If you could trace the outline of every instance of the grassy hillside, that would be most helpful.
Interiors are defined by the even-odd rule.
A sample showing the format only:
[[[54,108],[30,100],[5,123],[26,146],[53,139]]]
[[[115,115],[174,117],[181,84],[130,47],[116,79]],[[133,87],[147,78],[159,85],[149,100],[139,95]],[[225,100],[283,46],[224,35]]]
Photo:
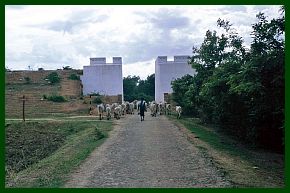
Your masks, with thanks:
[[[61,187],[70,172],[80,164],[96,147],[102,143],[107,136],[107,134],[112,128],[112,121],[99,121],[95,116],[87,116],[90,105],[88,97],[81,96],[81,83],[78,76],[82,73],[80,70],[58,70],[56,71],[28,71],[6,72],[5,93],[5,171],[5,187]],[[56,72],[60,79],[60,83],[51,84],[47,78],[51,72]],[[61,96],[65,98],[65,102],[55,102],[48,100],[51,96]],[[21,121],[23,104],[22,100],[23,94],[26,98],[25,105],[25,114],[26,122]]]
[[[73,74],[78,75],[82,72],[79,70],[59,70],[55,71],[30,71],[8,72],[6,74],[5,99],[5,114],[6,118],[22,118],[22,102],[21,98],[25,95],[26,99],[25,106],[25,112],[26,118],[31,118],[53,116],[61,114],[73,114],[77,115],[82,114],[87,114],[89,106],[88,104],[84,104],[82,100],[80,100],[81,94],[81,82],[78,80],[72,80],[68,78]],[[54,102],[45,100],[43,97],[44,95],[49,96],[53,95],[57,95],[64,96],[67,100],[67,102],[61,103]],[[54,84],[50,84],[46,78],[51,72],[57,72],[60,77],[60,83]]]

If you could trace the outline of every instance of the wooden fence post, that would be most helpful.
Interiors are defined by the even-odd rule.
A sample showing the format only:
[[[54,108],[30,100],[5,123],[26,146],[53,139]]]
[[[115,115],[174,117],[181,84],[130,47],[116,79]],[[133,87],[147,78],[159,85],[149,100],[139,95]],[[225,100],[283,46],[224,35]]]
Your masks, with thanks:
[[[25,123],[25,103],[26,99],[24,94],[22,98],[23,104],[22,112],[23,120]]]

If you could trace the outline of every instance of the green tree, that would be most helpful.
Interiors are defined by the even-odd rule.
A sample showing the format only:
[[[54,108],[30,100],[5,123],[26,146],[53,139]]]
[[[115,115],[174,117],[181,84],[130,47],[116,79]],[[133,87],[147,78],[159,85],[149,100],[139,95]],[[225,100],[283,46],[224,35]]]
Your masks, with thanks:
[[[137,97],[136,98],[137,92],[137,86],[138,82],[140,79],[140,77],[139,76],[135,76],[131,77],[132,76],[128,76],[123,78],[123,83],[124,99],[126,101],[130,101],[130,102],[136,99]]]
[[[218,36],[216,31],[207,31],[203,42],[200,48],[193,47],[193,55],[189,62],[197,72],[197,74],[194,78],[186,93],[186,95],[191,104],[196,108],[195,112],[199,111],[199,116],[201,117],[203,122],[211,122],[219,124],[228,112],[226,111],[229,106],[225,105],[231,97],[227,96],[229,87],[227,83],[230,75],[238,69],[245,61],[246,51],[242,44],[243,42],[242,38],[238,36],[235,29],[233,29],[231,24],[227,21],[218,19],[217,24],[220,27],[226,32]]]
[[[123,80],[124,100],[130,102],[134,100],[140,100],[141,96],[142,97],[147,101],[151,101],[154,100],[155,94],[155,74],[151,74],[153,75],[149,75],[145,80],[141,80],[139,76],[132,76],[134,77],[129,76],[124,78]]]
[[[153,101],[155,96],[155,74],[151,74],[153,75],[147,76],[148,77],[144,80],[139,80],[137,87],[137,99],[140,99],[142,97],[147,101]]]
[[[284,143],[284,110],[285,90],[284,77],[285,53],[285,24],[284,7],[282,7],[280,17],[270,21],[261,13],[257,14],[258,22],[252,25],[253,29],[252,35],[253,39],[250,50],[246,51],[243,45],[243,40],[229,22],[219,19],[216,24],[225,31],[219,37],[215,31],[207,31],[203,42],[200,48],[193,47],[193,54],[189,63],[199,72],[188,83],[186,76],[172,82],[174,100],[185,108],[196,109],[189,114],[194,115],[198,112],[198,116],[205,122],[215,124],[225,131],[234,135],[247,142],[265,147],[283,151]]]
[[[247,123],[252,126],[253,134],[258,143],[269,148],[283,149],[284,145],[284,117],[285,85],[284,80],[285,50],[285,41],[284,37],[285,33],[285,23],[284,8],[281,8],[281,17],[268,21],[262,12],[256,15],[260,22],[253,25],[253,41],[250,52],[251,59],[241,70],[236,76],[232,76],[230,83],[231,87],[230,91],[238,95],[243,98],[248,109],[248,116]]]
[[[190,86],[193,85],[194,78],[190,75],[186,75],[173,81],[171,83],[173,91],[174,91],[172,95],[173,100],[179,105],[183,107],[183,111],[188,114],[192,113],[194,109],[193,103],[191,103],[190,98],[186,94],[188,91]]]

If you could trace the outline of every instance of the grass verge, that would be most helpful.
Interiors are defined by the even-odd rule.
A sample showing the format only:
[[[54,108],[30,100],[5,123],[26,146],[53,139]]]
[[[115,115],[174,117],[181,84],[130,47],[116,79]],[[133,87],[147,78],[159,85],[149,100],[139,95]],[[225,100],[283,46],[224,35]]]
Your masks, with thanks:
[[[108,121],[78,120],[67,121],[69,120],[59,121],[43,121],[23,123],[13,121],[11,122],[6,122],[6,176],[5,187],[62,187],[71,171],[77,167],[97,146],[101,144],[108,135],[108,133],[112,128],[112,122]]]
[[[284,171],[285,165],[284,160],[284,156],[279,154],[258,149],[254,149],[253,147],[248,147],[224,134],[219,132],[215,129],[202,125],[197,119],[184,117],[181,119],[177,120],[175,116],[168,116],[168,118],[174,122],[179,128],[182,131],[186,134],[188,140],[194,144],[207,159],[212,160],[215,165],[221,172],[236,187],[278,187],[280,188],[285,186]]]

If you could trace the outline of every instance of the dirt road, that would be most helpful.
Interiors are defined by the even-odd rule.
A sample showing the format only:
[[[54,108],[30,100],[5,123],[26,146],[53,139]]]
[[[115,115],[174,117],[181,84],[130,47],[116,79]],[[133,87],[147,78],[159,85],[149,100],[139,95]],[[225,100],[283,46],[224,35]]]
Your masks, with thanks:
[[[138,115],[128,115],[124,118],[118,120],[115,128],[110,134],[110,136],[102,146],[96,149],[77,171],[71,175],[70,180],[66,183],[65,187],[231,187],[231,185],[213,165],[202,154],[199,149],[189,142],[187,140],[175,125],[174,125],[164,116],[152,117],[147,113],[145,116],[145,121],[141,122]]]

